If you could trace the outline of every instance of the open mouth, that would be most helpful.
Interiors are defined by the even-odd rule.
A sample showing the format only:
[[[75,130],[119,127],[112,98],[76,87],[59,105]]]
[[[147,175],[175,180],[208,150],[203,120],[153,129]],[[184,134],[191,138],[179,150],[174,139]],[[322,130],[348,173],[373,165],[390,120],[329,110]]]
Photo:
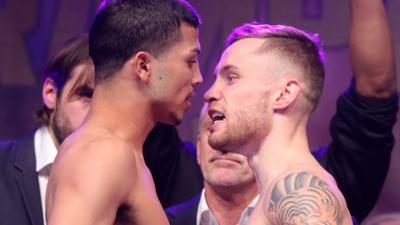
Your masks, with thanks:
[[[224,114],[221,112],[213,110],[210,110],[209,113],[210,118],[212,119],[213,123],[217,123],[216,122],[224,120],[225,118]]]

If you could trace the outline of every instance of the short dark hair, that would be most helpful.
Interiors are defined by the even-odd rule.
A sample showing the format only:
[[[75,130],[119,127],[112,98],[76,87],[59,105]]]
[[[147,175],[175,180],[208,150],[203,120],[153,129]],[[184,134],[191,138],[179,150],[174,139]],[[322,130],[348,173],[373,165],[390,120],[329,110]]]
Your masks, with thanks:
[[[228,46],[241,39],[254,37],[255,38],[262,38],[269,41],[267,46],[261,46],[260,53],[272,50],[284,55],[293,63],[300,66],[304,69],[304,73],[307,86],[309,90],[303,92],[305,99],[307,99],[311,106],[311,110],[315,109],[319,101],[323,89],[325,73],[324,64],[324,55],[319,38],[317,34],[309,34],[299,29],[285,25],[277,25],[259,24],[254,22],[250,24],[245,24],[233,30],[227,39],[226,44]]]
[[[183,0],[105,0],[100,6],[89,33],[89,50],[95,66],[96,82],[103,80],[109,77],[119,69],[131,56],[140,51],[146,51],[156,56],[163,52],[182,38],[180,30],[180,26],[182,22],[194,28],[198,28],[200,24],[200,19],[196,11],[190,4]]]
[[[89,55],[88,36],[87,34],[81,34],[66,41],[63,46],[52,58],[47,65],[43,78],[44,83],[48,77],[53,80],[58,90],[57,95],[60,95],[65,84],[70,79],[72,70],[77,66],[83,63],[90,61],[91,59]],[[37,111],[37,118],[40,124],[48,125],[51,112],[45,105]]]

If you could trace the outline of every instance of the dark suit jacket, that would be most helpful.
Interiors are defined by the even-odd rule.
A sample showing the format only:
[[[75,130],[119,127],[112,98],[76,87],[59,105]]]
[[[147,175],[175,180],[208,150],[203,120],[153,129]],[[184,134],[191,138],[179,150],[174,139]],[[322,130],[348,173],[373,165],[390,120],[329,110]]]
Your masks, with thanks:
[[[199,194],[194,197],[184,202],[171,207],[166,210],[167,215],[170,222],[170,225],[195,225],[196,223],[196,219],[198,206],[200,201],[201,194]]]
[[[7,142],[0,142],[0,225],[43,225],[43,220],[37,172],[36,171],[36,162],[34,150],[34,132],[19,140]],[[196,161],[194,145],[182,143],[175,127],[167,125],[159,124],[152,131],[146,140],[144,147],[144,155],[145,161],[153,176],[158,196],[163,206],[166,207],[176,204],[194,196],[201,191],[203,183],[202,176]]]
[[[36,164],[33,146],[33,138],[34,134],[33,133],[15,142],[0,142],[0,224],[5,225],[43,225],[42,207],[41,205],[38,178],[36,171]]]
[[[396,114],[398,110],[398,99],[397,95],[391,98],[380,100],[362,97],[356,91],[353,83],[350,89],[345,92],[338,100],[337,105],[337,111],[331,122],[331,131],[332,141],[329,146],[324,147],[313,153],[322,166],[335,178],[339,188],[345,197],[349,210],[353,217],[354,224],[358,224],[355,221],[361,222],[373,208],[378,198],[384,182],[390,163],[390,157],[394,144],[393,127],[396,121]],[[168,208],[167,213],[171,225],[196,225],[197,206],[199,202],[200,198],[195,198],[181,204]]]
[[[151,131],[144,144],[144,159],[152,174],[156,188],[159,200],[164,208],[180,203],[196,195],[202,190],[203,184],[203,178],[196,159],[196,150],[192,143],[182,143],[176,128],[174,126],[159,124]]]

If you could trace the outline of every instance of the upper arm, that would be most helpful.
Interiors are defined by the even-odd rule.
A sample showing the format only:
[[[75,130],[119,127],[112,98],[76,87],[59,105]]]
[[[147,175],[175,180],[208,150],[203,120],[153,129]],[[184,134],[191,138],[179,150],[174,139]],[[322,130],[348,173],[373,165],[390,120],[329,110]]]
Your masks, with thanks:
[[[333,182],[326,181],[308,172],[294,172],[276,181],[271,190],[269,202],[265,202],[264,209],[267,213],[271,215],[282,224],[348,224],[350,217],[343,198]]]
[[[384,5],[382,0],[350,0],[352,9],[350,37],[350,49],[351,61],[357,85],[356,86],[358,92],[367,97],[387,98],[396,92],[396,78],[395,57],[393,40]]]
[[[61,158],[55,168],[54,175],[55,180],[52,191],[52,202],[50,212],[47,216],[49,225],[56,224],[113,224],[115,219],[116,213],[127,194],[132,178],[125,175],[132,175],[128,172],[130,166],[125,166],[133,163],[127,161],[131,158],[125,154],[113,144],[104,143],[90,146],[82,151],[68,152]]]

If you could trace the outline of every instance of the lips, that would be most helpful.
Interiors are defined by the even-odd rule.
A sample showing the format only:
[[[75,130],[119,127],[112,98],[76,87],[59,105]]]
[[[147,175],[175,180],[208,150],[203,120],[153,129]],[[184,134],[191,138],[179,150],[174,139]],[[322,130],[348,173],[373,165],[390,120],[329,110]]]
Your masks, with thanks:
[[[240,164],[242,164],[242,161],[241,160],[231,156],[213,156],[210,160],[210,162],[223,161],[228,161]]]
[[[195,92],[192,92],[189,94],[188,95],[185,99],[185,103],[189,106],[191,106],[191,98],[195,96]]]
[[[221,121],[225,119],[225,115],[220,111],[213,109],[209,109],[208,112],[209,117],[210,117],[213,122],[214,123],[218,121]]]

